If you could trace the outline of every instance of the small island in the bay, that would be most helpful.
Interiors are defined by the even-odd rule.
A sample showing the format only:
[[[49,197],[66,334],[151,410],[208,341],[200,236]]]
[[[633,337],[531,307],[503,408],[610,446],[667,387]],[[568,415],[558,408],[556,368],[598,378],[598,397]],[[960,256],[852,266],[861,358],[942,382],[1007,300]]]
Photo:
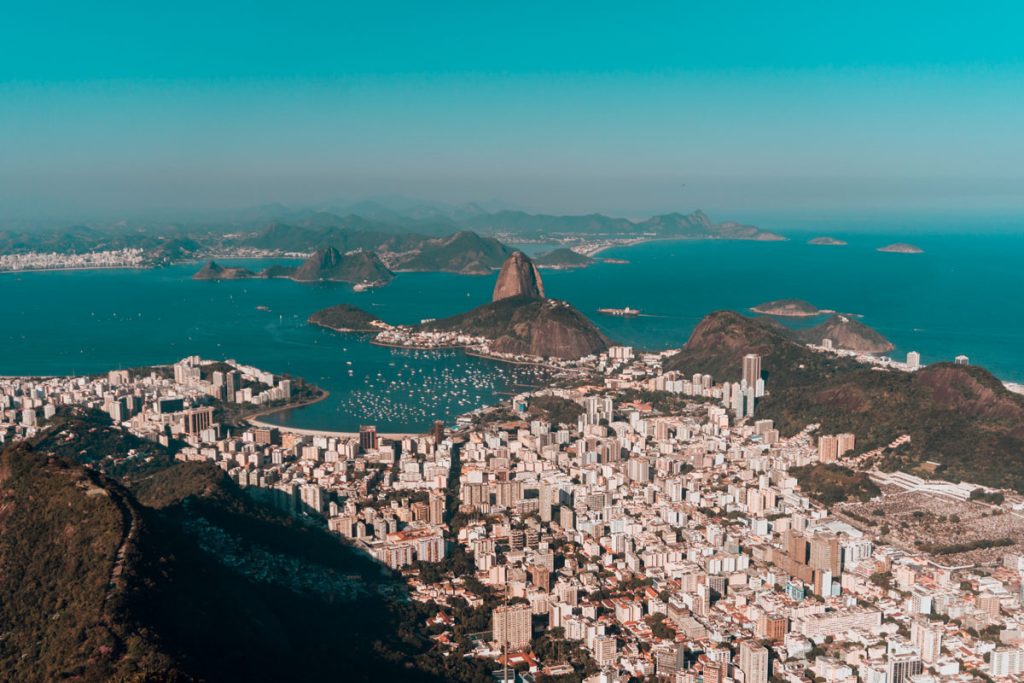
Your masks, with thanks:
[[[195,280],[227,280],[257,278],[275,278],[290,279],[297,282],[341,282],[352,283],[361,291],[372,287],[383,286],[393,279],[394,275],[374,252],[358,249],[343,254],[333,247],[327,247],[317,251],[297,267],[280,265],[273,265],[257,274],[243,268],[221,266],[214,261],[210,261],[199,271],[192,276]]]
[[[811,317],[827,313],[832,313],[833,311],[819,309],[815,306],[806,301],[798,299],[781,299],[763,303],[749,309],[756,313],[767,315],[787,317]]]
[[[212,260],[192,276],[194,280],[231,280],[252,278],[256,276],[253,272],[247,269],[239,267],[229,267],[223,266]]]
[[[915,254],[923,253],[924,250],[915,245],[907,243],[895,243],[878,248],[877,251],[881,252],[890,253]]]
[[[571,269],[587,267],[595,262],[593,258],[568,248],[562,247],[540,255],[534,259],[534,263],[540,268],[559,269]]]
[[[849,243],[845,241],[828,236],[820,236],[809,240],[808,244],[814,245],[837,246],[845,246]]]
[[[380,331],[380,318],[357,307],[346,304],[339,304],[315,312],[309,316],[308,323],[340,332],[349,332],[368,333]]]
[[[262,273],[263,277],[287,278],[299,282],[310,282],[327,281],[369,284],[375,286],[386,284],[394,278],[394,274],[388,269],[374,252],[358,249],[343,254],[333,247],[329,247],[318,250],[297,268],[276,266],[269,268]]]

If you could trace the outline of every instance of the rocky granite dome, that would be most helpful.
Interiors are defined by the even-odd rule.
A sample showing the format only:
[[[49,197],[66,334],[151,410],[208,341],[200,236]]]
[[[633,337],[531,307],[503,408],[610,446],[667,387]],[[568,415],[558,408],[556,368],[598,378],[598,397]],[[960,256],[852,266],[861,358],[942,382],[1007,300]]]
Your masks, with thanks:
[[[609,343],[606,337],[584,316],[569,304],[561,301],[523,296],[502,298],[459,315],[425,324],[424,329],[432,331],[457,331],[476,336],[482,336],[492,340],[490,347],[496,352],[568,359],[573,359],[607,350]]]
[[[507,298],[519,297],[532,298],[541,298],[545,296],[542,280],[539,272],[531,260],[522,251],[515,251],[506,260],[502,266],[493,292],[492,301],[494,302]]]

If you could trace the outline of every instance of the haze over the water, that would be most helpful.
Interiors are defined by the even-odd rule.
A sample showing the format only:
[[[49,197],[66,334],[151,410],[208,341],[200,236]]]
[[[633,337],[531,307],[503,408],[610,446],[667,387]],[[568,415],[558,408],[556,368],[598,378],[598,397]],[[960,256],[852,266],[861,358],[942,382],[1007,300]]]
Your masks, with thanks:
[[[701,207],[727,218],[755,211],[1014,211],[1024,207],[1024,76],[1019,33],[1024,11],[1017,3],[645,3],[643,13],[626,2],[457,2],[287,3],[273,8],[260,3],[22,3],[6,8],[0,26],[0,212],[7,217],[77,217],[122,212],[235,208],[277,202],[308,205],[395,193],[450,202],[497,198],[509,205],[542,212],[601,212],[630,216]]]

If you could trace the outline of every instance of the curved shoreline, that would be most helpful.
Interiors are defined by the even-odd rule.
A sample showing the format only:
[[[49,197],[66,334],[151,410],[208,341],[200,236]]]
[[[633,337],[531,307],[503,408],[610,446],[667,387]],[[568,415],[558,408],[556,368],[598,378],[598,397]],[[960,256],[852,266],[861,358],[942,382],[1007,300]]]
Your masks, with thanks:
[[[609,249],[620,247],[632,247],[641,244],[656,242],[691,241],[695,242],[704,241],[756,242],[760,242],[764,243],[789,241],[789,238],[780,235],[775,238],[760,239],[754,238],[749,238],[745,239],[739,238],[707,237],[688,237],[684,236],[674,237],[663,237],[641,238],[605,245],[582,253],[587,256],[593,257]]]
[[[241,418],[246,421],[252,422],[252,418],[266,416],[289,410],[300,408],[326,400],[330,396],[330,392],[315,385],[313,385],[321,394],[317,397],[280,406],[256,411]]]
[[[380,330],[360,329],[337,328],[324,323],[307,319],[307,324],[308,324],[342,334],[366,334],[364,335],[376,334]]]

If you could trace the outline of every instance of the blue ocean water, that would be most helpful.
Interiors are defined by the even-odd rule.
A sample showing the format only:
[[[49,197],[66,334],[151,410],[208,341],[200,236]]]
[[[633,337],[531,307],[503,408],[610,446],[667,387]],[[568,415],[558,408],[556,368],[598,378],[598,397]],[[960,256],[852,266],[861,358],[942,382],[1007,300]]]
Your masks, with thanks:
[[[362,337],[335,333],[305,324],[310,312],[344,301],[366,309],[391,322],[407,323],[461,312],[489,300],[495,277],[402,273],[387,287],[360,294],[341,283],[301,284],[283,280],[192,281],[199,264],[185,264],[157,270],[94,270],[0,275],[0,295],[5,303],[6,323],[0,331],[0,375],[95,373],[113,368],[172,362],[187,355],[234,359],[271,370],[302,376],[332,392],[328,400],[273,417],[274,421],[298,427],[349,430],[370,420],[386,431],[420,431],[434,418],[448,419],[475,406],[494,402],[537,379],[531,370],[466,357],[462,353],[414,354],[372,346]],[[846,247],[809,246],[803,234],[784,242],[662,241],[605,251],[601,256],[627,260],[626,264],[600,263],[584,270],[542,271],[548,295],[570,301],[598,324],[613,340],[647,349],[681,346],[704,314],[717,309],[743,310],[776,298],[803,298],[820,307],[859,315],[896,344],[895,357],[917,349],[925,363],[951,359],[961,352],[1007,381],[1024,381],[1024,234],[900,236],[827,232],[850,242]],[[912,241],[926,251],[915,255],[879,253],[875,248],[896,241]],[[628,306],[641,309],[646,315],[625,319],[598,315],[597,308]],[[272,261],[226,261],[258,270]]]

